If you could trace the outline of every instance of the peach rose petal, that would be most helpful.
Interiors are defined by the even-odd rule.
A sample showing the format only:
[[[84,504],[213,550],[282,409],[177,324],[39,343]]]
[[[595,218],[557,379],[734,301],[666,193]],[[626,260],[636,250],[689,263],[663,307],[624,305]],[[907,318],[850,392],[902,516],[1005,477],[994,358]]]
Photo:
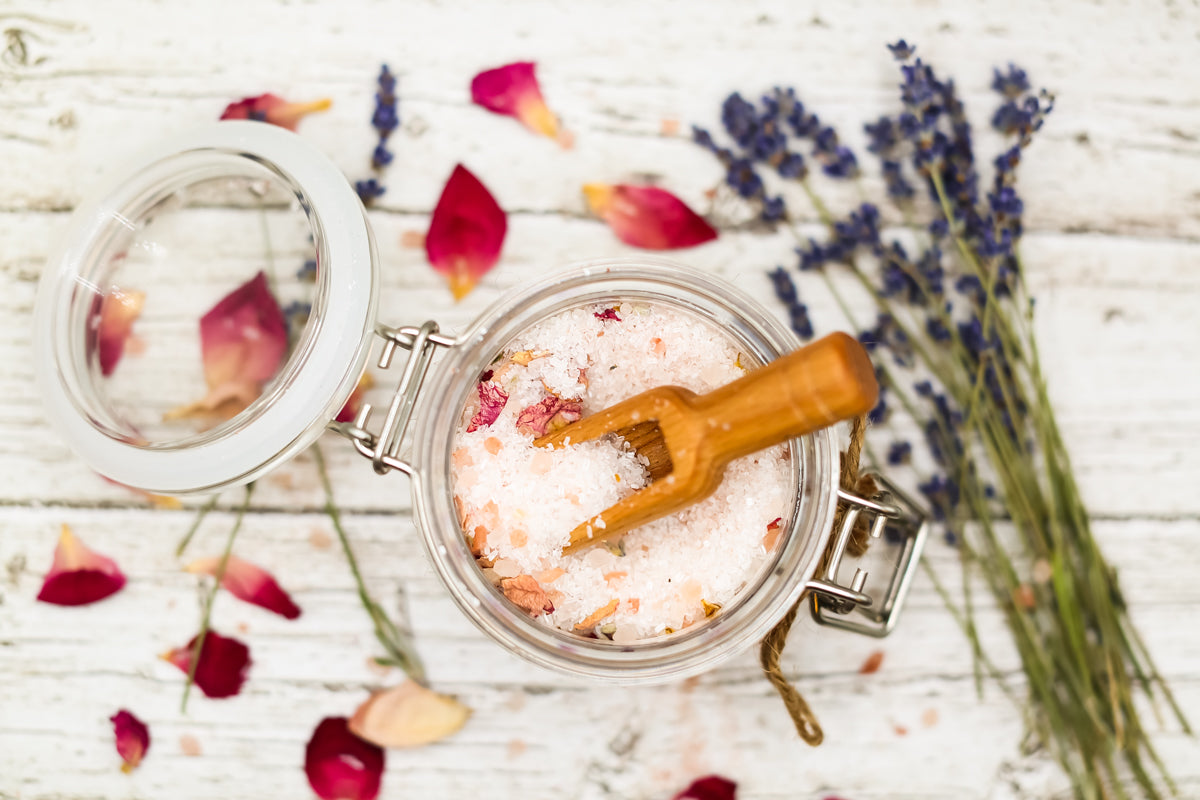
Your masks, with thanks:
[[[536,617],[543,613],[552,613],[554,608],[545,591],[531,575],[522,574],[511,578],[505,578],[500,583],[500,590],[508,600],[532,616]]]
[[[736,783],[725,778],[715,775],[710,775],[696,780],[681,792],[674,796],[673,800],[736,800]]]
[[[72,534],[70,527],[63,523],[50,569],[37,596],[38,601],[61,606],[77,606],[90,604],[105,599],[120,590],[126,584],[126,578],[113,560],[89,549]]]
[[[615,612],[619,604],[619,600],[615,597],[604,606],[598,609],[583,620],[574,626],[575,630],[580,631],[585,631],[591,628]]]
[[[268,572],[252,563],[232,555],[228,558],[221,582],[222,587],[239,599],[280,615],[292,621],[301,615],[301,610]],[[194,561],[185,567],[185,571],[194,574],[217,575],[221,558],[204,558]]]
[[[205,636],[194,675],[194,683],[208,697],[216,699],[235,696],[240,692],[252,663],[247,646],[234,638],[223,636],[210,629]],[[160,657],[186,674],[190,671],[198,637],[194,637],[186,646],[168,651]]]
[[[472,101],[491,112],[516,118],[529,130],[552,139],[561,140],[558,120],[545,103],[535,73],[537,65],[533,62],[518,62],[481,72],[472,79],[471,86]]]
[[[366,741],[382,747],[393,748],[416,747],[441,740],[463,728],[471,710],[452,697],[434,692],[410,679],[397,686],[373,694],[355,712],[349,722],[349,731]]]
[[[638,248],[653,250],[665,250],[692,247],[717,238],[717,232],[712,226],[671,193],[658,187],[595,183],[584,185],[583,191],[591,211],[606,222],[621,241]]]
[[[121,769],[128,774],[138,767],[149,749],[150,739],[148,727],[128,710],[120,710],[109,719],[114,728],[115,747],[123,762]]]
[[[304,768],[310,787],[321,800],[375,800],[379,794],[385,762],[385,753],[380,747],[362,739],[352,732],[346,717],[328,717],[320,721],[306,747]]]
[[[474,174],[459,164],[454,169],[444,188],[433,213],[425,244],[427,257],[434,270],[445,276],[455,300],[462,300],[498,261],[507,230],[507,217],[492,195]]]
[[[132,326],[142,311],[146,295],[139,291],[123,290],[114,286],[101,300],[96,332],[96,348],[101,374],[106,377],[112,374],[125,350],[127,341],[132,333]]]
[[[228,105],[220,117],[221,120],[245,119],[266,122],[295,131],[300,120],[308,114],[324,111],[331,107],[332,100],[325,98],[316,101],[301,103],[292,103],[270,93],[244,98]]]

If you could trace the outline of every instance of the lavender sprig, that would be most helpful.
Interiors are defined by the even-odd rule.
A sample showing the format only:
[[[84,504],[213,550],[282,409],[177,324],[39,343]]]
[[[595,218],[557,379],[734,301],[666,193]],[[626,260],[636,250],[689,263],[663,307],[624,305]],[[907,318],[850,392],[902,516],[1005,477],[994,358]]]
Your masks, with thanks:
[[[394,159],[394,154],[388,147],[389,138],[398,127],[400,122],[396,92],[396,78],[384,63],[377,78],[377,89],[371,123],[377,134],[377,142],[372,152],[371,159],[372,177],[355,182],[355,190],[364,204],[369,206],[386,192],[386,187],[381,183],[382,174]]]

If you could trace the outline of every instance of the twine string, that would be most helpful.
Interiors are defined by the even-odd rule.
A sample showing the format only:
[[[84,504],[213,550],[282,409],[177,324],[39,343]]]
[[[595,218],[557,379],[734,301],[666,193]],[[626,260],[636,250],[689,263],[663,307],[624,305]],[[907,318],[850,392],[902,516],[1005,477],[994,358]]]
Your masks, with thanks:
[[[801,739],[811,746],[817,746],[823,741],[824,735],[818,719],[805,699],[783,673],[780,663],[787,638],[801,605],[809,601],[807,596],[802,596],[764,638],[760,646],[760,663],[765,676],[780,695]],[[841,457],[840,488],[868,497],[878,492],[877,486],[868,474],[860,477],[859,472],[866,427],[866,417],[859,417],[852,421],[849,445]],[[850,555],[857,557],[865,553],[869,544],[869,527],[860,514],[846,548]],[[833,522],[833,532],[841,529],[847,509],[840,503]],[[823,572],[831,557],[833,540],[822,556],[818,570]]]

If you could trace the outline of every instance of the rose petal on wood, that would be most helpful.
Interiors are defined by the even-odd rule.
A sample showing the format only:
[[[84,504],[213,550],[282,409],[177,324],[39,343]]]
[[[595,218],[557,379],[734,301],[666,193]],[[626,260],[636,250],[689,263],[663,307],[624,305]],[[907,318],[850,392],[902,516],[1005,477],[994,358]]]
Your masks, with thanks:
[[[444,188],[433,213],[430,227],[425,240],[425,248],[428,259],[433,268],[445,277],[456,300],[461,300],[498,261],[507,230],[507,217],[487,188],[468,170],[459,163],[454,169]]]
[[[508,394],[492,381],[481,381],[477,386],[480,408],[472,417],[466,429],[468,433],[491,425],[499,416],[508,401]]]
[[[239,693],[247,677],[252,663],[247,645],[233,638],[221,635],[210,629],[206,634],[194,675],[194,683],[208,697],[216,699],[235,696]],[[197,635],[185,647],[173,649],[162,655],[162,659],[172,664],[186,674],[190,671],[196,648]]]
[[[598,183],[584,185],[583,192],[591,210],[608,224],[619,239],[632,246],[652,250],[665,250],[692,247],[717,238],[717,232],[713,227],[670,192],[657,187]]]
[[[77,606],[90,604],[105,599],[120,590],[126,584],[126,578],[114,561],[87,548],[72,532],[68,525],[63,524],[50,569],[37,596],[37,601],[63,606]]]
[[[227,560],[221,583],[222,587],[241,600],[253,604],[291,620],[301,616],[301,610],[280,586],[270,573],[254,564],[232,555]],[[217,575],[221,558],[203,558],[192,562],[184,570],[192,574]]]
[[[122,772],[129,773],[140,765],[150,746],[150,738],[148,727],[129,711],[121,709],[109,719],[114,729],[115,746],[118,754],[122,759]]]
[[[385,753],[380,747],[364,740],[352,733],[346,717],[328,717],[320,721],[306,747],[304,768],[310,787],[323,800],[375,800],[379,794],[385,762]]]
[[[869,654],[860,667],[858,671],[859,674],[873,674],[879,670],[884,658],[884,652],[881,650],[876,650]]]
[[[720,776],[710,775],[698,779],[677,795],[672,800],[736,800],[736,783]]]
[[[554,607],[546,593],[536,579],[529,575],[524,574],[511,578],[506,578],[500,581],[500,590],[508,600],[535,617],[545,613],[553,613]]]
[[[295,131],[300,120],[308,114],[327,110],[332,104],[332,100],[325,98],[316,101],[301,103],[294,103],[272,94],[269,93],[245,98],[228,105],[220,117],[221,120],[246,119],[266,122]]]
[[[115,286],[101,299],[96,331],[96,346],[99,365],[103,376],[111,375],[123,354],[134,323],[143,309],[145,298],[145,292],[121,289]]]
[[[415,747],[438,741],[456,732],[463,727],[471,712],[468,708],[452,697],[434,692],[410,679],[397,686],[373,694],[355,712],[349,722],[349,730],[366,741],[387,748]]]
[[[529,130],[552,139],[559,139],[559,126],[557,118],[545,103],[535,72],[537,65],[533,62],[517,62],[478,73],[471,81],[471,93],[473,102],[494,113],[511,116],[519,120]]]

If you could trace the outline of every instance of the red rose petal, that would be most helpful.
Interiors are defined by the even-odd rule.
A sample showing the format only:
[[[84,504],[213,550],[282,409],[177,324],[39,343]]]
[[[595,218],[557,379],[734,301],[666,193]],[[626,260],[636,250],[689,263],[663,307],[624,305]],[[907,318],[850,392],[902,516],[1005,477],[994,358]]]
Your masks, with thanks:
[[[587,184],[582,189],[592,211],[606,222],[623,242],[642,249],[662,250],[692,247],[716,238],[716,230],[674,195],[658,187],[602,184]]]
[[[310,113],[324,111],[331,107],[332,101],[328,98],[306,103],[292,103],[270,93],[251,97],[244,98],[228,105],[220,117],[221,120],[238,119],[247,119],[268,122],[295,131],[300,119]]]
[[[247,673],[252,663],[247,646],[234,638],[223,636],[210,629],[206,634],[194,675],[194,682],[207,697],[222,698],[238,695],[247,677]],[[185,673],[190,671],[198,637],[194,637],[185,647],[173,649],[161,657]]]
[[[736,783],[716,775],[710,775],[697,780],[673,798],[673,800],[736,800]]]
[[[374,800],[378,796],[385,762],[385,754],[382,748],[362,740],[350,731],[346,717],[328,717],[319,723],[306,747],[305,758],[305,773],[311,788],[323,800]]]
[[[221,584],[223,588],[239,599],[271,611],[290,620],[301,616],[301,610],[268,572],[249,562],[231,555],[227,561]],[[186,572],[216,576],[221,558],[206,558],[194,561],[185,568]]]
[[[496,420],[507,403],[508,395],[494,382],[489,380],[480,382],[477,386],[480,403],[480,409],[472,418],[467,427],[467,432],[472,432],[482,427],[488,427]]]
[[[126,710],[120,710],[110,718],[114,728],[115,745],[117,752],[123,760],[122,771],[128,773],[137,768],[145,756],[150,746],[150,738],[148,727],[130,712]]]
[[[471,92],[473,102],[495,113],[514,117],[532,131],[550,138],[557,138],[559,134],[558,119],[545,104],[535,73],[536,65],[532,62],[518,62],[479,73],[471,81]]]
[[[74,536],[67,525],[63,524],[50,571],[46,576],[37,598],[38,601],[64,606],[74,606],[85,605],[99,601],[119,591],[126,584],[126,578],[113,560],[92,551]]]
[[[456,166],[445,186],[434,211],[425,242],[427,257],[434,269],[445,276],[456,299],[460,299],[470,292],[480,279],[497,263],[507,230],[506,216],[486,187],[461,164]]]
[[[260,271],[256,276],[219,301],[200,321],[200,335],[205,378],[210,393],[200,401],[169,412],[168,418],[210,416],[228,420],[244,409],[258,397],[265,383],[275,375],[286,353],[288,341],[286,320],[267,284],[265,274]]]
[[[334,420],[338,422],[353,422],[362,406],[366,391],[374,385],[374,381],[370,373],[363,373],[351,395],[341,409]]]
[[[103,376],[111,375],[124,352],[126,343],[132,332],[132,327],[142,310],[146,295],[139,291],[128,291],[113,287],[101,300],[97,329],[97,352],[100,369]]]
[[[618,322],[622,321],[614,308],[607,308],[600,312],[594,312],[593,316],[602,321],[609,320]]]
[[[519,432],[539,437],[554,431],[580,419],[582,415],[581,401],[570,399],[565,399],[552,395],[522,410],[518,416],[516,427]]]

